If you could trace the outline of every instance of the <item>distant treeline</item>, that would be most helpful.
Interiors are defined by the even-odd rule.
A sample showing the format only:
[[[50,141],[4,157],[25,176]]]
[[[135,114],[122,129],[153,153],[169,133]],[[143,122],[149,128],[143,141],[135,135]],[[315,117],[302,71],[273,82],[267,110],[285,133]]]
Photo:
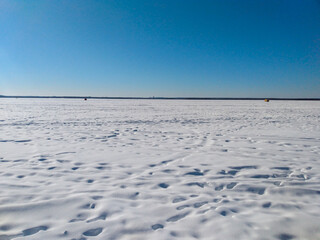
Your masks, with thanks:
[[[0,95],[0,98],[48,98],[69,99],[140,99],[153,100],[151,99],[160,100],[262,100],[266,99],[273,100],[284,100],[305,101],[320,101],[320,98],[259,98],[231,97],[102,97],[80,96],[10,96]]]

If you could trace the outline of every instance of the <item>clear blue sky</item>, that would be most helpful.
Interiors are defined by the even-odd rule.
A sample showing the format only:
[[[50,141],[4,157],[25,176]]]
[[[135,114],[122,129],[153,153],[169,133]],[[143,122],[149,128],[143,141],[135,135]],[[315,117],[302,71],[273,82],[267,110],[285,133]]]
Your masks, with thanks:
[[[320,0],[315,0],[110,0],[106,1],[82,0],[67,0],[63,1],[51,0],[0,0],[0,95],[68,95],[119,96],[236,97],[320,97]]]

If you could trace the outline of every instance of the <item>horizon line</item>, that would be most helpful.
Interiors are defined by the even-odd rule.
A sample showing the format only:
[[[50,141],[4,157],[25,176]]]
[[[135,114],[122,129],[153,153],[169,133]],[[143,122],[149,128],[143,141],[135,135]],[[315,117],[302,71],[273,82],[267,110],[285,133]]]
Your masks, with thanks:
[[[153,100],[151,99],[158,100],[262,100],[266,99],[273,100],[286,100],[307,101],[320,101],[320,98],[294,98],[272,97],[271,98],[265,97],[153,97],[105,97],[83,96],[44,96],[24,95],[20,95],[16,96],[12,95],[0,95],[0,98],[48,98],[81,99],[138,99]]]

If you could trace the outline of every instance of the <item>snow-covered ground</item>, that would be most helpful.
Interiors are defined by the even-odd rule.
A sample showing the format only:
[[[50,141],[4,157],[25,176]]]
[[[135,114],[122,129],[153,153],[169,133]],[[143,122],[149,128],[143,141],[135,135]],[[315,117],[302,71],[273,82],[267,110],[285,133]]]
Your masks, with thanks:
[[[0,99],[0,239],[121,239],[158,240],[169,239],[207,239],[211,240],[234,239],[278,239],[282,240],[297,239],[320,239],[320,102],[274,101],[267,103],[260,101],[109,100],[53,99]]]

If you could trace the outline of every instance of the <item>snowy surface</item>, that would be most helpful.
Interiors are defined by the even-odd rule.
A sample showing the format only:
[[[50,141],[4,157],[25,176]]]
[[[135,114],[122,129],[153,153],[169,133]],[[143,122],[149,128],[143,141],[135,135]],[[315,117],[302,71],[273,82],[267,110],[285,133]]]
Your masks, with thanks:
[[[208,239],[212,240],[233,239],[320,239],[320,102],[272,101],[268,103],[260,101],[111,100],[52,99],[0,99],[0,239],[140,239]]]

